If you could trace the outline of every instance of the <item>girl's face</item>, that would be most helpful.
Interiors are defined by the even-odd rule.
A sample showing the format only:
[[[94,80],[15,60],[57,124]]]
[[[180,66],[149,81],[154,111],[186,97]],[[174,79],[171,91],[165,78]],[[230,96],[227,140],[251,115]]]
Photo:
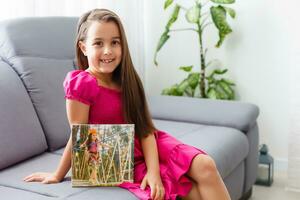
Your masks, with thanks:
[[[121,39],[119,29],[117,25],[113,22],[100,22],[94,21],[90,26],[87,32],[87,37],[85,42],[79,42],[80,47],[85,56],[87,56],[89,67],[92,71],[102,74],[109,74],[113,72],[121,62],[122,54]]]
[[[92,134],[92,141],[94,141],[98,139],[97,135],[96,134]]]

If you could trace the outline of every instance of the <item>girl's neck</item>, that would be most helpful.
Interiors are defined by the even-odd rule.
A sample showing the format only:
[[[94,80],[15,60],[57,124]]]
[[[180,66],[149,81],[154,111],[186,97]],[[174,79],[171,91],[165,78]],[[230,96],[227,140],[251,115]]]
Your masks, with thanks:
[[[103,73],[96,72],[92,69],[88,68],[86,71],[96,78],[98,82],[99,84],[100,82],[100,85],[106,86],[110,86],[114,85],[112,78],[112,73],[107,74]]]

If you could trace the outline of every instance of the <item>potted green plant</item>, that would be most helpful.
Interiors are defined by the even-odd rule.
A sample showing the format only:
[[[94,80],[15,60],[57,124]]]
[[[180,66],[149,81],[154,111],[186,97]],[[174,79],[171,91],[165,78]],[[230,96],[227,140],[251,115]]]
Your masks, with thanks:
[[[201,67],[200,68],[200,72],[193,72],[192,70],[193,66],[181,66],[179,69],[188,73],[187,77],[181,82],[163,90],[161,94],[165,95],[186,96],[217,99],[226,99],[231,100],[235,98],[235,94],[233,88],[235,84],[231,81],[221,77],[229,70],[225,69],[215,69],[208,75],[206,75],[206,70],[212,63],[212,61],[206,63],[206,58],[207,48],[204,47],[203,40],[203,33],[209,25],[214,24],[218,31],[219,39],[216,45],[217,48],[221,46],[225,38],[232,30],[226,19],[228,14],[233,18],[235,18],[235,11],[226,5],[235,3],[235,0],[206,0],[203,4],[201,0],[195,0],[195,5],[188,9],[177,3],[174,6],[173,11],[165,27],[165,30],[161,36],[155,51],[154,60],[155,65],[157,66],[157,54],[170,37],[170,32],[183,31],[193,31],[198,35],[200,48],[199,54]],[[170,29],[179,16],[180,12],[185,12],[185,20],[194,26],[190,28],[180,29]],[[166,0],[164,6],[165,10],[173,4],[174,0]],[[212,2],[212,5],[208,6],[208,2]],[[209,12],[207,10],[209,6]]]

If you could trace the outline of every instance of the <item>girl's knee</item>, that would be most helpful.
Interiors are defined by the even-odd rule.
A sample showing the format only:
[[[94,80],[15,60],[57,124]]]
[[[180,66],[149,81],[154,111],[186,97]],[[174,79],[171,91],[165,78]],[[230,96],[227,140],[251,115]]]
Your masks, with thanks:
[[[218,173],[218,171],[215,162],[210,156],[201,154],[201,155],[196,156],[193,161],[193,165],[194,173],[193,171],[194,176],[195,177],[197,182],[202,181],[208,180],[215,177]]]

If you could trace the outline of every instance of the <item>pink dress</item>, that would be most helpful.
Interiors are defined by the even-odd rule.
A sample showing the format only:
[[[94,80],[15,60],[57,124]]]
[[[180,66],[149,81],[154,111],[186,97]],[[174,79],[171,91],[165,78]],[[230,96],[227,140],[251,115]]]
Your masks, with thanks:
[[[89,124],[119,124],[126,123],[123,118],[122,111],[121,92],[98,85],[96,78],[87,72],[82,70],[75,70],[68,73],[64,82],[65,98],[76,100],[81,102],[90,106],[89,119]],[[158,148],[161,179],[165,189],[165,199],[170,200],[175,200],[177,196],[186,196],[191,189],[192,185],[191,181],[187,178],[186,174],[194,157],[199,154],[206,154],[205,152],[194,147],[182,143],[172,136],[162,131],[156,131],[155,135]],[[139,140],[135,136],[134,147],[134,157],[135,161],[134,166],[134,183],[125,182],[120,185],[120,187],[127,189],[140,199],[145,200],[151,199],[150,196],[150,188],[148,185],[145,190],[140,189],[140,185],[147,171],[147,170]]]

